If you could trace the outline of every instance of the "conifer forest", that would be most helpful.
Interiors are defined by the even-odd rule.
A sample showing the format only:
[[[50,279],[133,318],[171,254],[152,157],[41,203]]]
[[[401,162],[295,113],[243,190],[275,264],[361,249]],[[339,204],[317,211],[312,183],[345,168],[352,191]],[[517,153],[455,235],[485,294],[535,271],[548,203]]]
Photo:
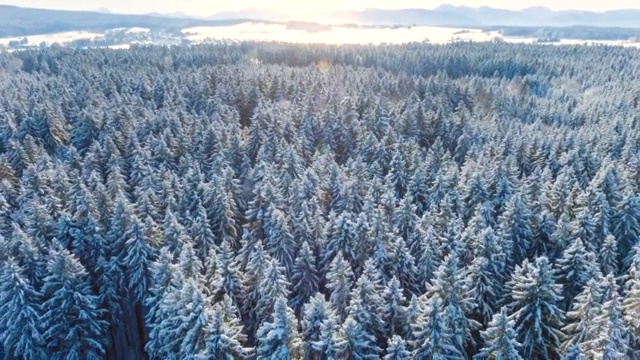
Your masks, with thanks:
[[[509,44],[299,45],[278,43],[228,42],[197,46],[137,46],[129,50],[52,48],[0,54],[0,359],[132,359],[419,360],[640,359],[640,50],[601,46],[558,46]]]

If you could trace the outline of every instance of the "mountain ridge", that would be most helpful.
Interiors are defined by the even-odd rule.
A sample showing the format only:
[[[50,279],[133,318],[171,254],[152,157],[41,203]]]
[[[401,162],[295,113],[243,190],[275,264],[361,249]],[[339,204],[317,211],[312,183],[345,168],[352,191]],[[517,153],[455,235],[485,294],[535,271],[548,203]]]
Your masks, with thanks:
[[[355,11],[346,11],[322,12],[307,16],[291,15],[276,9],[249,8],[244,10],[220,12],[216,14],[195,16],[182,13],[164,13],[155,12],[138,15],[111,13],[107,8],[96,11],[76,11],[29,8],[10,5],[0,5],[0,37],[15,37],[71,31],[104,31],[115,28],[138,27],[173,31],[196,26],[228,26],[251,21],[274,22],[304,21],[322,24],[357,24],[367,26],[437,26],[468,27],[485,29],[499,27],[567,27],[624,28],[640,29],[640,9],[613,10],[604,12],[574,11],[556,11],[541,7],[531,7],[519,11],[486,7],[462,7],[450,5],[443,5],[433,9],[410,8],[393,10],[372,8]]]

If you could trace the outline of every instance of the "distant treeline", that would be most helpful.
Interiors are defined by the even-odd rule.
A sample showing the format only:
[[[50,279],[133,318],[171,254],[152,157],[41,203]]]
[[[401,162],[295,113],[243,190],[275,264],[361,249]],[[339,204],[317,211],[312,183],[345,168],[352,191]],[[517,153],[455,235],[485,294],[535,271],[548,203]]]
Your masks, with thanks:
[[[589,40],[627,40],[640,39],[640,29],[606,27],[577,26],[569,27],[522,27],[512,26],[506,27],[498,26],[485,28],[485,30],[494,31],[500,31],[503,36],[532,37],[550,39],[566,39]]]

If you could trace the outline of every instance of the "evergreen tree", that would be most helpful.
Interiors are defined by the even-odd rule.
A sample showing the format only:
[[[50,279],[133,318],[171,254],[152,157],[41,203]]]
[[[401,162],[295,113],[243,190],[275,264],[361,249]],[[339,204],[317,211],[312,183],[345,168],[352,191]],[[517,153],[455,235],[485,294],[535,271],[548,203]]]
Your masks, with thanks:
[[[382,294],[383,308],[382,310],[383,320],[386,329],[385,336],[390,339],[393,335],[400,335],[408,333],[409,322],[407,322],[406,311],[406,304],[407,302],[403,294],[403,291],[398,280],[394,277],[387,284]]]
[[[560,276],[560,282],[563,286],[563,308],[568,310],[573,299],[578,295],[589,279],[591,279],[598,270],[596,256],[592,253],[587,251],[584,246],[582,239],[578,238],[565,250],[562,257],[558,261],[556,265],[557,269],[556,271]]]
[[[467,347],[475,347],[472,332],[482,325],[469,317],[474,309],[473,296],[468,278],[460,268],[458,258],[454,255],[450,253],[445,259],[437,271],[435,280],[428,290],[428,295],[439,298],[443,313],[440,315],[444,319],[446,326],[451,332],[451,345],[456,347],[458,353],[465,353]]]
[[[518,335],[517,339],[522,345],[521,355],[525,358],[541,357],[546,358],[555,358],[559,357],[558,349],[563,336],[561,329],[564,321],[564,312],[558,307],[562,299],[562,286],[556,283],[555,277],[548,261],[544,256],[531,263],[526,259],[521,265],[517,266],[512,278],[507,284],[510,291],[508,308],[512,310],[509,319],[515,322],[514,329]]]
[[[213,305],[209,321],[206,327],[206,332],[207,336],[204,350],[197,354],[196,358],[208,359],[212,358],[217,359],[240,359],[249,358],[252,353],[252,349],[243,345],[246,341],[246,335],[244,335],[242,325],[238,316],[238,310],[233,304],[229,297],[225,296],[222,301]]]
[[[326,286],[330,293],[330,302],[336,313],[337,318],[341,320],[346,318],[347,311],[347,307],[349,303],[351,289],[354,284],[354,276],[350,266],[340,254],[332,262],[329,271],[326,276],[327,283]]]
[[[426,305],[417,321],[412,326],[414,332],[413,347],[413,358],[438,359],[464,359],[465,357],[453,341],[453,334],[450,328],[446,324],[443,318],[443,309],[441,301],[436,295]]]
[[[341,350],[345,345],[345,341],[339,334],[340,327],[336,321],[336,317],[328,316],[322,323],[320,330],[320,339],[312,343],[313,350],[319,354],[320,358],[330,360],[336,360],[341,358],[340,355]]]
[[[279,297],[275,302],[270,321],[263,322],[257,332],[258,344],[256,349],[257,359],[284,359],[299,359],[302,355],[302,342],[297,329],[298,325],[293,310],[288,307],[285,298]]]
[[[301,322],[301,335],[303,342],[303,348],[304,358],[312,360],[321,359],[323,354],[319,351],[314,349],[314,344],[322,340],[322,327],[324,322],[329,318],[336,317],[329,304],[324,298],[323,294],[315,294],[303,308],[303,314]]]
[[[624,288],[624,297],[622,301],[622,309],[625,323],[626,323],[629,329],[632,348],[635,352],[632,356],[636,356],[640,355],[638,351],[640,343],[640,254],[636,245],[635,251],[628,275],[625,281]]]
[[[250,331],[259,328],[263,322],[267,320],[270,314],[274,311],[274,307],[277,301],[288,297],[289,293],[288,288],[290,284],[286,280],[283,274],[284,270],[282,267],[278,266],[276,260],[269,260],[264,276],[261,279],[256,289],[256,302],[254,307],[251,312],[251,316],[249,326]]]
[[[608,235],[605,239],[603,245],[598,254],[598,258],[601,268],[602,272],[606,275],[607,274],[618,274],[618,248],[616,238],[612,235]]]
[[[485,342],[485,346],[473,359],[488,359],[505,360],[509,359],[518,360],[524,359],[517,350],[522,346],[516,339],[516,333],[514,329],[515,323],[508,318],[506,307],[502,307],[499,313],[496,313],[489,324],[486,330],[482,332],[482,336]]]
[[[386,360],[407,360],[411,359],[411,353],[407,350],[406,346],[406,342],[398,335],[394,335],[389,341],[386,349],[386,353],[383,359]]]
[[[377,346],[375,336],[366,330],[362,324],[349,316],[342,325],[339,333],[340,349],[339,354],[340,358],[358,360],[375,359],[379,359],[382,350]]]
[[[40,322],[42,316],[39,304],[42,300],[42,296],[25,278],[19,265],[12,259],[7,259],[0,269],[0,350],[9,358],[39,359],[46,358],[46,345],[44,333],[45,329]]]
[[[302,307],[318,290],[320,280],[317,273],[315,257],[312,252],[307,242],[304,242],[298,254],[295,264],[292,277],[292,288],[294,295],[290,302],[291,306],[298,315]]]
[[[104,356],[106,347],[104,340],[104,332],[106,325],[102,318],[103,311],[98,307],[98,297],[92,293],[90,285],[87,280],[88,274],[78,260],[66,250],[52,250],[48,264],[48,274],[45,278],[42,291],[44,299],[41,321],[42,328],[46,329],[43,334],[47,344],[48,356],[53,359],[80,358],[100,358]]]
[[[586,353],[595,358],[610,360],[623,358],[627,356],[629,348],[628,337],[626,326],[623,322],[621,298],[616,280],[612,275],[608,275],[604,280],[605,293],[601,309],[593,320],[593,324],[594,338],[585,345]]]

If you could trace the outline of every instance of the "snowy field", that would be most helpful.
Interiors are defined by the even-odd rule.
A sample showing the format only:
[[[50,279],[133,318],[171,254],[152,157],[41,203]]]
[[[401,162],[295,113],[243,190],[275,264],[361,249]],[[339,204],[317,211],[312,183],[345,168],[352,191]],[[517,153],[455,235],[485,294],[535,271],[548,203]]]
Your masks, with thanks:
[[[200,43],[215,40],[232,40],[241,41],[245,40],[274,41],[298,43],[357,44],[398,44],[412,42],[428,42],[436,44],[445,44],[455,40],[480,42],[491,41],[497,39],[512,43],[535,43],[536,39],[532,38],[510,37],[504,37],[497,32],[484,32],[478,29],[452,28],[421,26],[394,29],[388,28],[353,28],[335,27],[330,31],[311,32],[287,29],[285,24],[244,23],[239,25],[223,27],[195,27],[182,30],[187,39],[194,43]],[[79,39],[94,39],[105,36],[103,34],[84,31],[75,31],[52,34],[27,36],[28,44],[32,46],[37,46],[43,43],[49,45],[56,43],[63,45]],[[640,42],[613,41],[573,40],[564,39],[553,45],[585,45],[589,44],[610,45],[640,48]],[[148,33],[151,29],[135,27],[116,29],[110,31],[124,31],[137,34]],[[0,45],[8,46],[11,41],[20,41],[22,37],[0,38]],[[113,48],[128,48],[130,45],[118,45]]]
[[[445,43],[454,39],[480,41],[490,41],[494,35],[485,33],[480,30],[472,29],[448,28],[420,26],[409,28],[388,29],[358,28],[335,28],[331,31],[309,32],[302,30],[287,30],[285,25],[246,23],[234,26],[224,27],[199,27],[189,28],[182,31],[191,42],[202,42],[210,39],[217,40],[224,39],[278,41],[298,43],[358,44],[366,44],[370,43],[377,44],[387,43],[392,44],[399,43],[428,41],[434,43]]]
[[[478,29],[450,28],[421,26],[393,29],[387,28],[381,29],[359,28],[335,28],[330,31],[324,31],[312,33],[301,30],[287,30],[285,25],[250,23],[245,23],[234,26],[224,27],[195,27],[182,30],[189,40],[196,43],[212,40],[232,39],[240,41],[245,40],[278,41],[298,43],[358,44],[395,44],[427,41],[432,43],[441,44],[447,43],[453,40],[481,42],[499,39],[514,43],[533,43],[537,40],[533,38],[503,37],[498,32],[484,32]],[[633,43],[622,41],[563,40],[555,45],[597,44],[640,47],[640,43]]]
[[[93,39],[104,36],[102,34],[83,31],[76,31],[72,32],[66,32],[51,34],[26,36],[29,45],[39,45],[44,42],[48,45],[50,45],[54,43],[63,44],[69,43],[75,40],[88,39]],[[0,38],[0,44],[6,46],[12,41],[19,41],[25,37],[13,37],[11,38]]]

